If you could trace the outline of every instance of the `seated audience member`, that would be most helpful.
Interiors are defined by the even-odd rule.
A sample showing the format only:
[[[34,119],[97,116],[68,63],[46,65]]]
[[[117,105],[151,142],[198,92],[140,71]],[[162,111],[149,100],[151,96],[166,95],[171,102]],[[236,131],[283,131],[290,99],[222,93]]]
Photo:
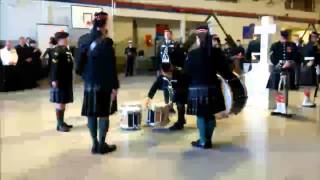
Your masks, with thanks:
[[[0,50],[0,55],[2,67],[1,69],[2,73],[1,83],[2,85],[2,89],[5,91],[13,91],[18,90],[18,87],[17,82],[18,84],[17,76],[18,78],[17,74],[16,65],[18,61],[18,56],[16,51],[12,44],[12,42],[8,40],[5,44],[5,47]]]

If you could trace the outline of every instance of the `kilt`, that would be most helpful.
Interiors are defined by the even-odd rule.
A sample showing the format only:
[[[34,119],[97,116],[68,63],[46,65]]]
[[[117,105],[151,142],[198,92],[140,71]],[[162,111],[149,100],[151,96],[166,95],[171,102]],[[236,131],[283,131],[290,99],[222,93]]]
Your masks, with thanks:
[[[188,99],[187,110],[187,114],[192,115],[200,116],[204,117],[208,117],[212,116],[217,113],[225,110],[226,109],[224,99],[224,97],[221,90],[221,87],[213,86],[207,86],[203,85],[205,86],[191,86],[189,89]]]
[[[301,68],[299,80],[300,84],[300,86],[316,86],[317,84],[317,79],[316,68],[314,66],[308,67],[309,66],[305,66]]]
[[[267,88],[269,89],[278,90],[278,86],[279,86],[281,70],[277,69],[274,69],[271,73],[267,84]],[[287,85],[291,90],[295,88],[294,86],[295,86],[294,80],[295,81],[294,77],[295,75],[294,70],[289,70],[284,72],[287,73],[289,81],[288,80],[288,85]]]
[[[84,116],[91,117],[89,116],[98,117],[106,117],[114,113],[117,109],[117,101],[111,101],[111,94],[112,90],[107,88],[103,88],[99,86],[95,85],[90,85],[86,84],[84,89],[84,93],[82,109],[81,115]]]
[[[72,103],[74,99],[73,98],[73,89],[72,84],[71,86],[63,88],[51,88],[50,91],[50,100],[52,103],[56,103],[63,104]]]
[[[189,84],[188,81],[188,77],[182,70],[176,69],[173,71],[172,78],[172,86],[174,91],[173,102],[180,104],[187,104],[188,96],[188,88]]]

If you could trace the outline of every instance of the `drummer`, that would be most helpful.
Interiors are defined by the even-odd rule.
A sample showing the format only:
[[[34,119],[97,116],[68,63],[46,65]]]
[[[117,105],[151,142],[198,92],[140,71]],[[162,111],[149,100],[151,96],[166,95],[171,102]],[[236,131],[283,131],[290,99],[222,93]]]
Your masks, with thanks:
[[[224,98],[221,89],[220,83],[216,74],[219,72],[225,79],[229,80],[233,78],[234,76],[230,70],[222,52],[220,48],[212,48],[212,38],[209,33],[208,26],[201,26],[197,28],[196,35],[196,40],[197,48],[189,52],[186,64],[186,72],[190,78],[191,82],[189,88],[187,114],[197,116],[197,126],[199,130],[199,134],[200,138],[198,140],[191,142],[192,146],[204,149],[212,148],[212,138],[214,130],[216,126],[216,121],[215,114],[225,110]]]
[[[317,86],[317,79],[316,66],[319,65],[319,57],[317,57],[317,54],[320,50],[319,43],[318,45],[319,34],[316,32],[312,32],[309,38],[309,42],[305,45],[303,49],[303,54],[304,58],[303,67],[300,76],[300,86],[304,86],[304,99],[302,105],[304,107],[308,107],[312,108],[316,106],[316,104],[312,101],[311,100],[310,96],[311,92],[311,88]]]
[[[172,131],[178,130],[182,130],[186,122],[185,117],[185,106],[187,102],[187,79],[183,71],[183,69],[185,62],[185,57],[184,53],[182,49],[178,43],[172,40],[172,31],[168,29],[164,33],[165,40],[160,47],[160,53],[159,57],[160,61],[160,70],[161,74],[154,83],[149,91],[147,100],[146,104],[150,104],[150,100],[151,100],[158,89],[164,90],[165,102],[170,105],[172,102],[176,103],[178,111],[178,120],[175,124],[168,129]]]

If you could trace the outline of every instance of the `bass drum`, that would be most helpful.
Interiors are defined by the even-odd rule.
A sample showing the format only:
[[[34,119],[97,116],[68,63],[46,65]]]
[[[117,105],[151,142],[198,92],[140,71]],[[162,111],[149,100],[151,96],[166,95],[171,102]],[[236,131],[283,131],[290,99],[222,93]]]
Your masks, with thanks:
[[[221,81],[222,91],[224,96],[226,108],[226,111],[222,112],[222,114],[227,115],[232,114],[236,114],[240,113],[245,106],[248,98],[247,94],[247,90],[244,84],[240,79],[238,75],[235,74],[235,78],[231,80],[226,80],[219,75],[218,76],[218,77]]]

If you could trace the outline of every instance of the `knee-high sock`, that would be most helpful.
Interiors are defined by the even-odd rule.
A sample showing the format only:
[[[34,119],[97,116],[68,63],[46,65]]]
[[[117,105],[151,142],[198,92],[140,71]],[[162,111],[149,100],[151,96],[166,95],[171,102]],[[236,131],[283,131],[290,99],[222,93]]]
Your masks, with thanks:
[[[95,117],[88,117],[88,126],[92,140],[92,141],[94,145],[98,142],[97,137],[97,123],[98,125],[97,118]]]
[[[185,124],[186,123],[185,118],[185,106],[182,104],[177,104],[178,116],[178,123],[183,124]]]
[[[205,121],[206,125],[206,137],[207,141],[212,141],[212,138],[214,130],[216,126],[216,121],[215,117],[208,119]]]
[[[310,89],[304,89],[304,95],[309,98],[311,93],[310,94]]]
[[[205,118],[197,116],[197,126],[199,130],[200,142],[201,143],[203,144],[207,141],[206,136],[206,129]]]
[[[56,109],[57,126],[58,125],[59,126],[63,125],[64,121],[64,115],[65,109]]]
[[[109,127],[109,119],[107,118],[100,118],[99,121],[99,143],[101,144],[105,143],[106,135],[108,131]]]

